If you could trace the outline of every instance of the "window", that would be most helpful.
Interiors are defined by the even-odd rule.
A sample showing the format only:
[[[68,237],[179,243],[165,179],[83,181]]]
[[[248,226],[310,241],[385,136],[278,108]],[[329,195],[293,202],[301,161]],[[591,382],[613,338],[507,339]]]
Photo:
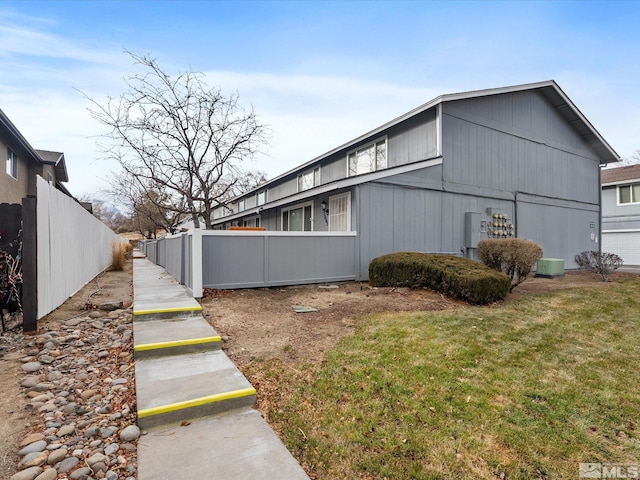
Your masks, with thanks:
[[[241,212],[245,210],[245,199],[243,199],[238,201],[238,212]]]
[[[261,192],[259,192],[256,196],[256,200],[257,206],[260,206],[265,204],[266,202],[266,190],[265,190]]]
[[[313,220],[312,215],[313,207],[312,203],[307,204],[295,207],[282,211],[282,231],[312,231],[312,222]]]
[[[318,166],[317,168],[302,174],[298,176],[298,192],[304,191],[320,185],[320,169]]]
[[[7,148],[6,167],[6,173],[16,179],[18,174],[17,169],[17,157],[13,151],[9,148]]]
[[[640,183],[636,184],[618,186],[618,204],[627,204],[640,203]]]
[[[243,220],[243,226],[246,227],[260,227],[260,218],[259,216],[255,216],[253,217],[249,217]]]
[[[387,157],[386,138],[373,143],[367,146],[351,152],[348,155],[348,172],[349,176],[353,176],[371,172],[382,169],[387,168]]]
[[[350,192],[329,197],[329,231],[351,231],[351,219]]]

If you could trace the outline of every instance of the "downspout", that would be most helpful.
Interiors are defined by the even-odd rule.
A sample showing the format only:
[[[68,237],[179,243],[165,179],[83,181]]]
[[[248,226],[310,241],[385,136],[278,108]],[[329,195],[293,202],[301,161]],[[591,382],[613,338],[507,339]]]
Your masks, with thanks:
[[[518,230],[519,226],[518,221],[518,191],[514,191],[514,210],[513,223],[515,227],[514,230],[514,238],[519,238],[518,235]]]
[[[599,205],[598,229],[598,238],[597,236],[598,244],[598,251],[601,255],[602,251],[602,181],[601,177],[602,173],[602,165],[599,165],[598,171],[599,171],[598,193],[599,199],[598,205]]]

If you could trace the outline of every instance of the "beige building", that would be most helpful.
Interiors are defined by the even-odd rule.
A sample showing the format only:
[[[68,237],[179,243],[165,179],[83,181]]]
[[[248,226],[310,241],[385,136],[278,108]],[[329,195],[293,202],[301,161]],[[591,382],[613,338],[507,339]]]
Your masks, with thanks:
[[[40,176],[65,194],[70,195],[67,190],[61,182],[68,182],[64,153],[42,150],[35,150],[1,109],[0,111],[0,155],[5,156],[5,168],[0,174],[0,203],[21,204],[23,198],[29,195],[35,195],[36,176]]]

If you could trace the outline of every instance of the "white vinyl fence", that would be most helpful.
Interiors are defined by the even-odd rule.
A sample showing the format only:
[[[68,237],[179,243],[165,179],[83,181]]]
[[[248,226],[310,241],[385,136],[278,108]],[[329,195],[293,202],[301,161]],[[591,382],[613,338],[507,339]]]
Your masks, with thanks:
[[[125,239],[117,235],[73,199],[61,193],[38,176],[37,184],[37,318],[39,319],[51,312],[111,264],[111,242],[127,243]]]

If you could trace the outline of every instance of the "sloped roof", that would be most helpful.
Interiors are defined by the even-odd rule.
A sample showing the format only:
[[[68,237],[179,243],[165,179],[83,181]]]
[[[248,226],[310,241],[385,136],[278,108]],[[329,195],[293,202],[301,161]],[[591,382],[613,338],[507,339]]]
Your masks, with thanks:
[[[344,149],[348,149],[358,143],[429,109],[446,102],[531,90],[538,90],[569,124],[580,134],[585,141],[597,154],[601,165],[618,162],[622,159],[617,153],[606,141],[558,85],[554,80],[540,82],[488,89],[442,95],[362,135],[276,177],[236,198],[241,197],[264,188],[273,183],[288,176],[306,169],[326,158]]]
[[[43,163],[43,161],[38,154],[15,126],[4,112],[0,108],[0,133],[9,136],[14,141],[16,145],[12,146],[12,149],[16,148],[16,153],[34,162]]]
[[[4,112],[0,108],[0,135],[4,134],[9,137],[15,142],[12,148],[16,148],[16,153],[20,156],[35,163],[53,165],[55,169],[57,187],[70,197],[71,195],[60,182],[68,182],[68,174],[64,157],[64,153],[45,150],[38,150],[34,149]]]
[[[615,184],[627,181],[631,181],[640,180],[640,164],[606,169],[602,170],[601,181],[602,185]]]
[[[68,180],[68,176],[64,154],[65,153],[37,149],[36,151],[39,155],[45,164],[54,165],[56,174],[56,181],[67,182]]]

